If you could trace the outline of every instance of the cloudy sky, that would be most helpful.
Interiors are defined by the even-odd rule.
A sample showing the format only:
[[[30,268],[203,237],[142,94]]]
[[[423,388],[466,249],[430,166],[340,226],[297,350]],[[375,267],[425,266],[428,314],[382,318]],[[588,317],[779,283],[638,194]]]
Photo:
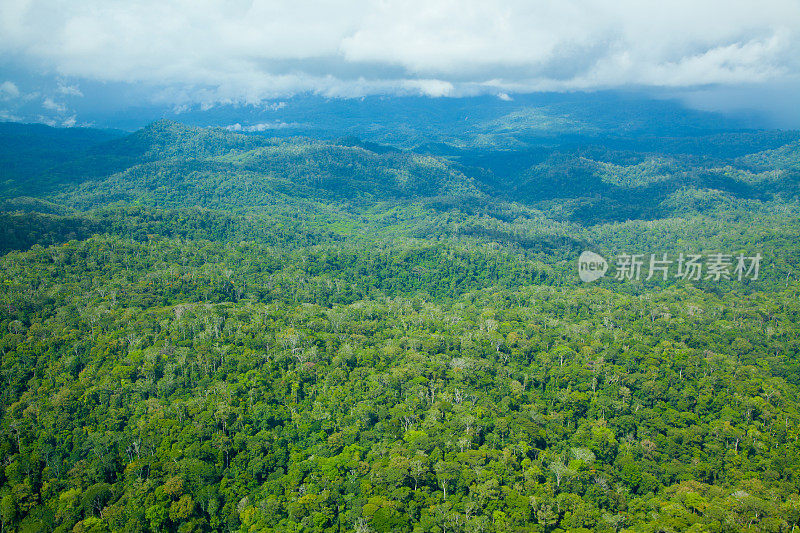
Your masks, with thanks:
[[[173,106],[251,103],[303,93],[348,97],[375,94],[421,94],[433,97],[464,96],[480,93],[503,95],[523,92],[636,88],[677,95],[699,108],[759,108],[777,115],[797,113],[800,89],[800,0],[458,0],[319,0],[181,0],[0,0],[0,119],[18,119],[35,109],[43,121],[75,124],[77,107],[154,103]]]

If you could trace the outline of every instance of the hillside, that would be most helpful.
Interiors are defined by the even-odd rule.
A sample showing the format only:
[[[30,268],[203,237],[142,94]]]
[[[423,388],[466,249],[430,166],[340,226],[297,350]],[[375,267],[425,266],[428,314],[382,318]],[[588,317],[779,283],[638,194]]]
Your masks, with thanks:
[[[15,140],[43,156],[25,173],[6,174],[0,206],[0,451],[0,515],[3,531],[545,532],[582,531],[791,531],[800,525],[800,298],[800,209],[797,196],[796,133],[711,131],[652,136],[632,122],[629,135],[567,140],[549,126],[550,138],[511,150],[505,142],[458,146],[448,140],[440,154],[341,135],[270,138],[160,121],[128,135],[63,130]],[[760,277],[647,280],[604,278],[588,285],[578,280],[576,259],[587,248],[611,259],[618,254],[762,254]],[[505,118],[509,128],[530,129],[533,114]],[[63,149],[47,139],[76,135]]]

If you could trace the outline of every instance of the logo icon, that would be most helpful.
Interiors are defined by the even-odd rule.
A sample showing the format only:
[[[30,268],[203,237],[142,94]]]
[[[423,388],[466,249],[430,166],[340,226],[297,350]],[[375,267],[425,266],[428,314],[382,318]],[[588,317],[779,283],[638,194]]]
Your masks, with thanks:
[[[608,269],[608,263],[603,257],[596,253],[589,251],[583,251],[579,257],[578,264],[579,277],[584,282],[593,282],[604,276]]]

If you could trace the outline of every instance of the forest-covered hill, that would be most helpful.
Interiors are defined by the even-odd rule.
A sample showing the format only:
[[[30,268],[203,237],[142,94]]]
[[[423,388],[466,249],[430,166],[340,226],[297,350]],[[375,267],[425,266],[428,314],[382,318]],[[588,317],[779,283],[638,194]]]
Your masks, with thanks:
[[[568,124],[558,101],[547,108],[496,110],[441,139],[419,130],[361,136],[340,124],[335,135],[267,137],[160,121],[134,133],[5,125],[0,130],[0,371],[0,517],[3,531],[229,531],[322,532],[791,531],[800,525],[800,272],[799,133],[734,130],[722,124],[697,129],[688,121],[657,131],[640,118],[611,133],[601,125],[620,121],[579,109]],[[759,279],[577,280],[577,256],[586,248],[602,254],[761,254],[764,259]]]

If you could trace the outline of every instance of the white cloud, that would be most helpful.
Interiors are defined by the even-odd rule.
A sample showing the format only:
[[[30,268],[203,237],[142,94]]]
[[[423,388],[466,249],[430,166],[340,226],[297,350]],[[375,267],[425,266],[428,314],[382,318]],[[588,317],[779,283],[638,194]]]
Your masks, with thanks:
[[[243,131],[248,132],[262,132],[272,130],[300,126],[296,123],[289,123],[281,121],[276,121],[268,123],[259,123],[251,125],[243,125],[240,123],[236,123],[224,127],[227,131],[239,132]]]
[[[424,95],[434,97],[440,97],[452,95],[455,89],[452,83],[436,79],[412,79],[410,80],[404,80],[403,87],[409,89],[413,92],[417,91]]]
[[[58,86],[58,92],[63,95],[68,96],[72,96],[83,97],[83,94],[77,85],[68,85],[59,79]]]
[[[0,122],[18,122],[23,121],[21,117],[8,110],[4,109],[0,109]]]
[[[52,117],[41,115],[39,115],[36,120],[35,122],[41,123],[49,126],[54,127],[58,126],[58,122],[54,119]]]
[[[153,87],[153,99],[174,104],[243,102],[252,103],[308,90],[331,97],[389,93],[447,96],[489,92],[499,94],[520,91],[610,88],[622,86],[685,87],[782,82],[797,76],[800,69],[800,2],[793,0],[666,0],[646,3],[639,0],[496,0],[355,0],[350,2],[269,0],[196,1],[128,0],[84,0],[76,3],[53,0],[10,0],[0,3],[0,53],[16,63],[38,69],[43,68],[70,79],[136,83]],[[78,85],[59,84],[60,95],[81,96]]]
[[[51,98],[45,97],[42,103],[42,108],[59,113],[64,113],[68,110],[64,104],[55,101]]]
[[[8,81],[4,81],[0,86],[0,100],[7,100],[19,97],[20,93],[19,89],[15,83]]]

